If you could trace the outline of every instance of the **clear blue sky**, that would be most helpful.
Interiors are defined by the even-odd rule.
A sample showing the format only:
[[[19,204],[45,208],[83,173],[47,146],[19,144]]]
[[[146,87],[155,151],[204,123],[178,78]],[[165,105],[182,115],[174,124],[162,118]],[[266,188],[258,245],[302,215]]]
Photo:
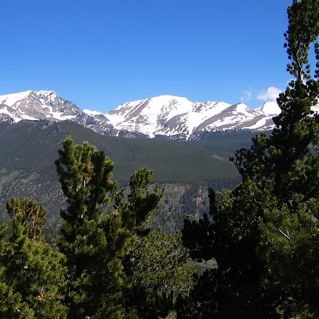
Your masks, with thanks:
[[[194,101],[219,100],[234,103],[242,101],[254,107],[263,102],[256,97],[270,86],[284,89],[290,77],[285,70],[287,62],[286,52],[283,47],[283,35],[287,27],[286,9],[292,0],[245,1],[191,0],[10,0],[1,2],[0,7],[1,14],[0,23],[1,42],[0,57],[0,95],[30,89],[42,89],[55,90],[59,95],[76,103],[79,107],[106,111],[126,101],[164,94],[184,96]]]

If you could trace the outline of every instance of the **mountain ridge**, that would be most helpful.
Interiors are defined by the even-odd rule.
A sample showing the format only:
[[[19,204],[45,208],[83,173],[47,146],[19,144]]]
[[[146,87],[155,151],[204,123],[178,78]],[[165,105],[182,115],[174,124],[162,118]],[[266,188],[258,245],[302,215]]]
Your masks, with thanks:
[[[39,91],[30,90],[22,92],[0,95],[0,122],[16,123],[22,120],[38,120],[61,121],[68,120],[73,121],[100,134],[114,136],[135,137],[139,136],[148,138],[163,137],[170,139],[177,139],[188,140],[199,136],[203,133],[230,130],[269,130],[273,128],[272,117],[278,114],[280,110],[276,102],[267,102],[259,108],[252,109],[243,103],[233,104],[215,101],[201,102],[193,102],[184,97],[165,95],[127,102],[106,113],[99,112],[86,109],[82,110],[72,102],[60,97],[53,91]]]

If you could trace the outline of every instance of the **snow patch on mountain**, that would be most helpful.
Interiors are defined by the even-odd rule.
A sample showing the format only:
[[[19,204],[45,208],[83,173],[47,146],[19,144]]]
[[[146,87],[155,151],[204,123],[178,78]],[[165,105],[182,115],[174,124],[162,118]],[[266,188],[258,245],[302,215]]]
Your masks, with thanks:
[[[103,113],[101,112],[96,111],[88,109],[84,109],[83,112],[89,115],[95,116],[98,115],[103,115]]]
[[[261,111],[263,114],[268,115],[276,115],[280,113],[280,109],[277,103],[272,101],[267,101],[269,102],[265,102],[263,106],[262,106],[258,109],[257,110]]]
[[[32,91],[30,90],[26,91],[17,93],[13,93],[4,95],[0,95],[0,104],[4,104],[11,107],[12,106],[19,101],[24,99],[29,96]]]

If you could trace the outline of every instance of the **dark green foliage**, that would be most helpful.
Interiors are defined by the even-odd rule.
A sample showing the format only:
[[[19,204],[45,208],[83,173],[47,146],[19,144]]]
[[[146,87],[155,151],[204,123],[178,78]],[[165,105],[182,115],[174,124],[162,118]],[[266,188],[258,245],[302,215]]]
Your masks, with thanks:
[[[318,264],[319,252],[318,242],[319,238],[317,221],[314,221],[313,211],[318,216],[319,207],[317,199],[305,204],[298,205],[293,211],[287,205],[283,205],[280,209],[274,209],[270,211],[265,211],[264,221],[260,225],[262,236],[260,246],[263,253],[262,257],[266,264],[267,275],[264,276],[262,284],[267,290],[279,292],[281,300],[276,300],[277,309],[282,318],[289,318],[297,316],[304,318],[317,318],[319,313],[318,299],[319,297],[319,268]]]
[[[124,196],[125,189],[121,189],[116,196],[115,207],[121,212],[124,223],[127,229],[134,233],[142,234],[149,225],[145,225],[146,221],[150,222],[151,214],[158,205],[159,202],[163,195],[164,189],[157,186],[152,192],[149,188],[152,177],[152,172],[146,168],[142,168],[132,174],[129,183],[129,192],[127,198]]]
[[[67,301],[69,309],[69,316],[77,318],[88,316],[96,318],[135,318],[135,309],[128,309],[125,293],[128,297],[132,284],[132,280],[125,271],[125,266],[129,272],[130,264],[129,260],[138,236],[147,234],[147,226],[146,222],[157,205],[163,193],[161,188],[155,187],[153,192],[150,188],[152,173],[146,169],[140,169],[132,175],[129,185],[129,192],[126,197],[124,191],[120,189],[113,180],[111,173],[114,165],[104,154],[88,143],[77,144],[70,138],[66,138],[63,142],[63,149],[59,151],[59,158],[56,162],[59,177],[63,191],[67,199],[67,209],[61,212],[62,222],[62,238],[60,242],[61,251],[67,256],[68,276],[69,280],[68,285]]]
[[[12,219],[10,225],[2,228],[0,243],[0,314],[1,318],[66,318],[67,310],[63,300],[65,284],[65,278],[64,257],[43,240],[44,212],[44,208],[31,199],[12,199],[8,204],[8,211]],[[7,234],[5,234],[5,228],[7,228]],[[35,212],[35,216],[31,215]]]
[[[131,258],[131,269],[133,284],[130,297],[130,302],[137,310],[141,318],[156,318],[159,316],[166,316],[170,310],[174,309],[174,305],[178,296],[187,296],[192,286],[192,267],[186,251],[182,244],[180,236],[167,234],[162,231],[155,231],[144,237],[139,238],[134,247],[134,251]]]
[[[18,216],[22,217],[22,222],[25,228],[26,232],[26,236],[34,240],[44,240],[44,227],[46,224],[46,218],[45,214],[46,214],[45,208],[41,205],[37,204],[37,203],[34,199],[24,198],[19,199],[13,198],[8,201],[7,206],[7,212],[12,219]]]
[[[216,157],[227,158],[233,156],[234,152],[239,149],[245,147],[249,147],[251,143],[251,139],[258,133],[256,131],[244,130],[238,130],[240,131],[232,130],[228,130],[226,131],[206,132],[202,135],[200,139],[195,141],[193,140],[186,142]],[[269,132],[265,132],[265,134],[269,134]]]
[[[67,300],[71,317],[78,317],[93,316],[97,318],[121,318],[125,315],[121,300],[122,296],[121,291],[125,281],[122,262],[129,240],[129,232],[123,227],[120,212],[106,213],[105,207],[110,200],[110,196],[115,187],[111,175],[113,163],[94,147],[87,143],[77,144],[70,138],[66,138],[63,143],[63,149],[59,151],[59,158],[56,162],[58,172],[63,191],[67,199],[67,210],[61,212],[62,222],[62,238],[60,242],[61,251],[66,255],[69,277]]]
[[[316,78],[312,78],[308,61],[308,52],[319,33],[319,4],[317,0],[305,0],[296,2],[288,9],[289,25],[288,31],[285,35],[287,52],[291,62],[288,66],[288,71],[295,76],[284,93],[277,100],[282,112],[274,120],[276,126],[271,135],[261,134],[252,139],[252,146],[248,149],[240,149],[233,160],[242,178],[242,183],[231,192],[221,193],[217,202],[211,197],[213,223],[207,217],[198,223],[185,223],[184,240],[194,258],[216,258],[217,268],[207,272],[206,284],[198,295],[198,289],[193,291],[189,304],[199,311],[198,318],[315,318],[319,317],[318,300],[319,287],[318,266],[318,250],[319,172],[318,144],[319,118],[310,108],[316,104],[319,93],[319,84]],[[185,304],[181,303],[180,316],[185,312]],[[318,44],[314,45],[318,61]],[[195,233],[194,240],[190,238],[190,233]],[[314,75],[318,75],[318,63]],[[199,287],[204,282],[200,278]]]

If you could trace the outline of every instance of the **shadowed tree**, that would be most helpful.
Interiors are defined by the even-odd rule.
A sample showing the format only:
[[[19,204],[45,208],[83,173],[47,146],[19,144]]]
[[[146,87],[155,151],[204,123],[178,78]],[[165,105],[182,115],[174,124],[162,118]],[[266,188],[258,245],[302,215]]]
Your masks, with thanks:
[[[316,105],[319,92],[319,47],[316,41],[319,34],[319,5],[317,0],[295,1],[288,9],[289,28],[285,35],[285,44],[290,62],[287,67],[288,72],[294,77],[285,91],[279,95],[277,102],[282,112],[274,118],[275,127],[271,135],[259,134],[252,141],[252,146],[248,149],[240,149],[233,160],[242,178],[242,183],[231,192],[221,192],[217,205],[212,200],[211,205],[216,206],[213,216],[213,224],[207,218],[199,223],[187,223],[184,232],[184,242],[192,249],[197,246],[197,258],[216,258],[218,268],[209,271],[210,275],[202,293],[193,296],[192,306],[212,305],[203,311],[197,307],[202,318],[300,318],[318,318],[318,264],[319,258],[317,245],[318,241],[317,223],[319,207],[319,169],[318,146],[319,120],[318,115],[313,113],[312,107]],[[309,63],[309,51],[314,47],[316,64],[313,74]],[[189,237],[193,229],[197,245]],[[185,309],[180,311],[181,315],[185,313]],[[206,290],[206,299],[202,298]]]

